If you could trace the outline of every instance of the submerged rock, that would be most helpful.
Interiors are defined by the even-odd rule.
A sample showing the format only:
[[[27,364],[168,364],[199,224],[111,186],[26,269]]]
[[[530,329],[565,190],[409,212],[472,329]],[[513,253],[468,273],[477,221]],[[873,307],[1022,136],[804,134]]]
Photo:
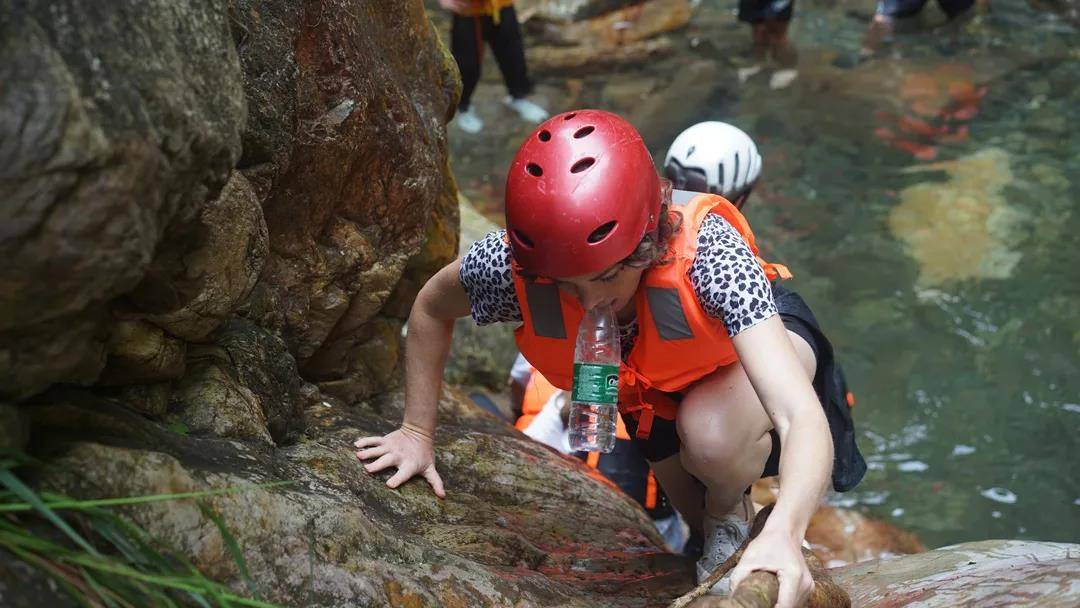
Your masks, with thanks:
[[[1022,255],[1013,248],[1020,237],[1017,230],[1024,218],[1023,213],[1010,205],[1002,190],[1013,181],[1008,154],[999,148],[989,148],[975,154],[955,160],[921,165],[906,169],[908,173],[942,171],[950,178],[944,182],[926,182],[905,188],[900,193],[900,202],[890,213],[888,224],[892,234],[905,242],[920,268],[918,283],[924,287],[933,287],[955,281],[977,278],[1001,279],[1009,277]]]

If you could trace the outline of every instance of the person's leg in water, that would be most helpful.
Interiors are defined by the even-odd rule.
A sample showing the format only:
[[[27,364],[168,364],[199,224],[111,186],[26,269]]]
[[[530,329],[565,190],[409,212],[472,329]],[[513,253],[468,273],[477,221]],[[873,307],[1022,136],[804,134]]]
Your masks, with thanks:
[[[762,65],[771,59],[780,69],[772,78],[770,84],[771,88],[781,88],[791,82],[796,74],[794,70],[798,60],[797,50],[788,35],[788,27],[793,14],[794,1],[780,2],[772,2],[768,0],[739,0],[739,20],[751,24],[752,50],[755,66],[740,70],[740,78],[744,80],[760,71]]]
[[[498,24],[493,26],[490,42],[509,94],[504,100],[505,104],[516,112],[526,121],[537,123],[547,119],[549,115],[547,110],[526,98],[532,93],[533,87],[528,75],[521,32],[513,5],[504,7],[501,11]]]
[[[681,442],[680,461],[686,472],[701,481],[705,487],[704,513],[705,543],[704,553],[699,565],[699,575],[703,576],[722,563],[740,546],[749,533],[749,523],[754,515],[752,506],[745,493],[746,489],[762,476],[774,447],[773,426],[743,368],[736,362],[717,371],[693,385],[679,406],[676,423]],[[788,334],[809,380],[814,377],[817,365],[813,349],[801,336],[789,330]],[[727,580],[713,588],[721,593],[726,590]]]
[[[875,54],[893,41],[897,20],[913,17],[919,14],[925,5],[927,0],[879,0],[875,14],[864,38],[860,58],[867,58]]]
[[[454,14],[452,18],[451,33],[451,52],[459,68],[462,80],[462,93],[455,122],[463,130],[469,133],[477,133],[483,129],[483,123],[470,103],[473,94],[480,79],[483,56],[483,44],[485,20],[490,21],[490,18],[477,16],[465,16]]]

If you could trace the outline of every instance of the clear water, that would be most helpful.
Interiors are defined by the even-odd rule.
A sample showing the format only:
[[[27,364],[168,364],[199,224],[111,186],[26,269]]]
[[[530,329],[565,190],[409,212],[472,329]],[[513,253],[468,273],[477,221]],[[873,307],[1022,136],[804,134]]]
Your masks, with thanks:
[[[775,257],[791,265],[799,276],[792,285],[807,297],[835,343],[858,401],[854,410],[871,471],[856,491],[833,499],[841,505],[860,506],[919,534],[930,547],[981,538],[1026,538],[1080,542],[1080,246],[1080,138],[1073,133],[1080,118],[1078,33],[1020,3],[995,2],[993,17],[971,27],[958,47],[943,55],[932,32],[902,38],[899,58],[872,62],[849,72],[813,66],[783,94],[761,91],[744,94],[732,109],[734,121],[762,140],[767,179],[749,210],[750,220]],[[955,88],[962,99],[965,79],[986,90],[970,119],[949,121],[920,115],[919,101],[935,103],[909,89],[937,80],[939,88]],[[936,138],[910,137],[936,147],[936,158],[929,163],[886,143],[881,128],[895,132],[903,118],[920,118],[951,131]],[[807,19],[794,38],[807,47],[841,36],[840,22]],[[970,158],[980,153],[996,160],[981,167],[965,160],[974,175],[962,181],[943,170],[911,171],[936,162]],[[929,229],[923,260],[910,246],[911,221],[897,226],[897,208],[904,206]]]
[[[748,31],[733,16],[734,3],[703,2],[689,27],[675,34],[677,53],[648,65],[565,79],[547,76],[539,88],[556,110],[587,106],[607,108],[631,117],[659,158],[677,131],[701,119],[729,119],[755,136],[765,158],[764,175],[746,210],[768,257],[788,264],[798,276],[790,285],[807,298],[835,345],[858,401],[854,413],[871,472],[855,491],[831,499],[916,531],[930,547],[984,538],[1020,538],[1080,542],[1080,220],[1080,35],[1074,27],[1019,0],[994,0],[992,14],[969,23],[955,37],[939,26],[940,12],[928,5],[921,28],[902,34],[890,54],[848,70],[832,67],[836,55],[857,50],[865,23],[848,14],[871,12],[874,3],[801,1],[791,33],[800,50],[799,77],[784,90],[771,90],[767,73],[739,84],[734,69],[747,66]],[[501,211],[501,184],[514,149],[529,129],[525,124],[510,132],[493,130],[480,140],[454,139],[454,168],[465,193],[497,219]]]
[[[614,449],[616,440],[616,426],[617,406],[608,404],[598,404],[574,402],[571,406],[569,424],[569,442],[571,449],[576,452],[581,451],[609,453]]]

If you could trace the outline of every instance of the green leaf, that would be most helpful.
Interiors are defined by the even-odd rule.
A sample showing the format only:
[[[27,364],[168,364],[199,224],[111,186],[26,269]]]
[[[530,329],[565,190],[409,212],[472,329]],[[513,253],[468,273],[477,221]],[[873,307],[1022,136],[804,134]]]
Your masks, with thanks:
[[[25,501],[31,505],[55,526],[67,535],[74,542],[90,554],[95,556],[99,555],[96,549],[47,506],[40,499],[31,489],[26,486],[8,470],[0,470],[0,482]]]
[[[220,517],[209,505],[204,502],[200,502],[199,505],[201,512],[212,521],[218,529],[231,556],[237,565],[242,579],[255,599],[261,599],[258,589],[251,577],[247,568],[246,561],[239,545],[235,538],[230,532]]]

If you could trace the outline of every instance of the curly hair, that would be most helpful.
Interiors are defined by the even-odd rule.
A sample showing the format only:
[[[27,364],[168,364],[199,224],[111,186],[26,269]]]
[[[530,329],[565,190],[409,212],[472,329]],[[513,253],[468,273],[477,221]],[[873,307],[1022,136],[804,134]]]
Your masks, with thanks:
[[[672,184],[669,180],[661,179],[661,192],[662,200],[657,229],[645,234],[633,252],[621,261],[620,264],[636,268],[648,268],[656,265],[665,264],[670,261],[667,257],[670,238],[681,229],[683,221],[683,215],[678,211],[671,209]]]

